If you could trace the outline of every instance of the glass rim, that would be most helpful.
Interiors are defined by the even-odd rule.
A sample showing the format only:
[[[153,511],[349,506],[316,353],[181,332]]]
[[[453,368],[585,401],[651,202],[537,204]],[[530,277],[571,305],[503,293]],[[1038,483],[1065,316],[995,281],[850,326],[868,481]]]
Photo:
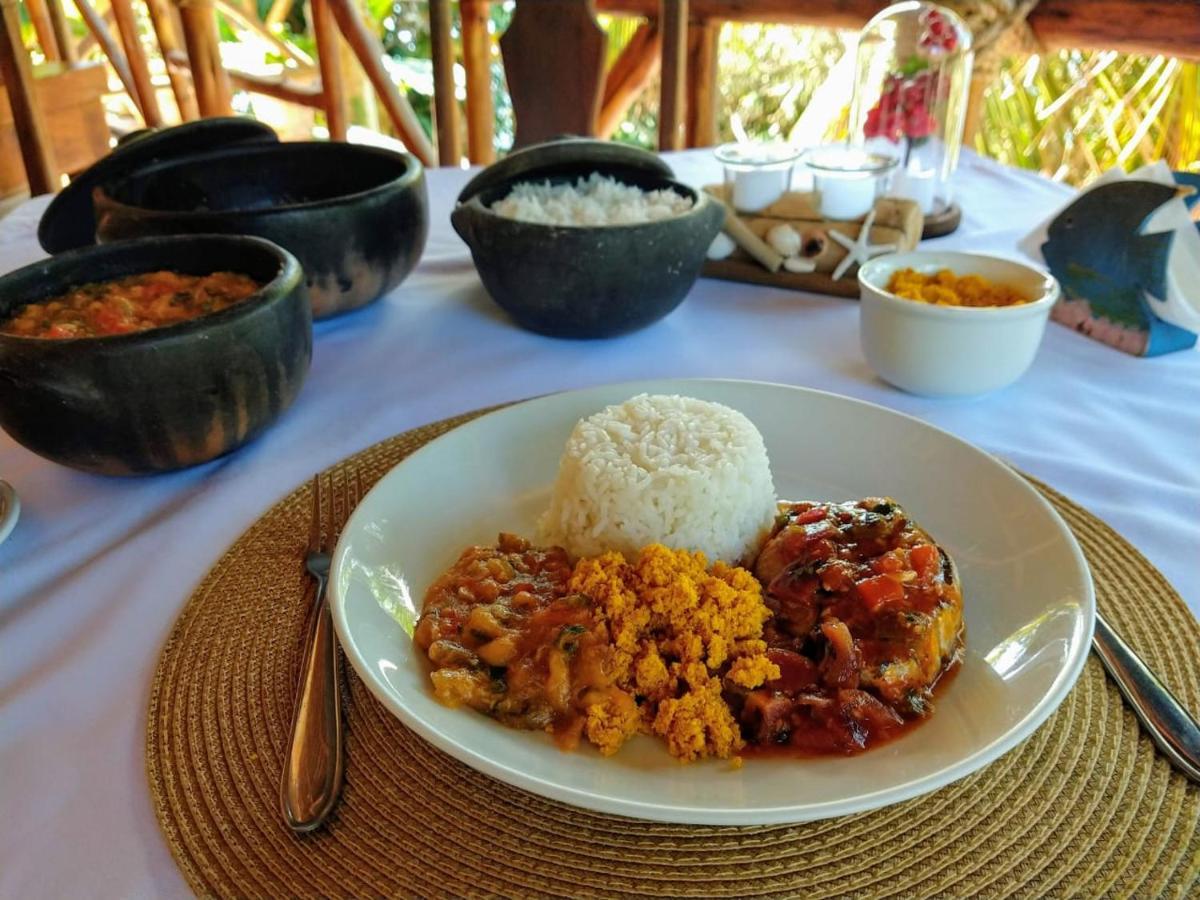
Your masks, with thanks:
[[[896,168],[899,163],[897,158],[889,155],[856,148],[849,144],[828,144],[806,150],[801,161],[806,168],[822,174],[841,175],[879,175]],[[855,165],[840,165],[818,162],[816,158],[819,154],[840,151],[856,156],[861,162]]]
[[[726,166],[737,169],[754,170],[770,170],[794,165],[807,152],[785,142],[768,142],[736,141],[723,144],[714,149],[713,153],[717,160]],[[759,158],[740,155],[747,149],[759,151],[765,155]]]

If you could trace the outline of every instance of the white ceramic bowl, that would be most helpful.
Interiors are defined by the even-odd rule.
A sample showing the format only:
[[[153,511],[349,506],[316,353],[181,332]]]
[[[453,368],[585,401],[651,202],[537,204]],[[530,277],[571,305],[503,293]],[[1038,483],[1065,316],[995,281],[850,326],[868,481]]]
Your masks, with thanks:
[[[860,340],[867,362],[885,380],[908,392],[933,396],[960,396],[987,393],[1012,383],[1030,367],[1041,341],[1050,311],[1059,295],[1059,285],[1053,276],[1021,263],[977,253],[917,251],[880,256],[860,267],[858,275],[861,303]],[[893,272],[906,267],[929,275],[945,267],[960,276],[974,274],[996,283],[1010,286],[1035,299],[1027,304],[1003,307],[963,307],[941,306],[901,298],[885,290]]]

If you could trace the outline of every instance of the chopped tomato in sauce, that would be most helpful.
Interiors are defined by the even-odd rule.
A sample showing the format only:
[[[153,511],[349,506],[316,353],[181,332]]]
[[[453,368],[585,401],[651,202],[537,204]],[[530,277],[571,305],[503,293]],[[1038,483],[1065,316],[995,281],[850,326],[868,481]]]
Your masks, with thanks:
[[[889,498],[870,498],[851,503],[784,503],[774,528],[753,568],[766,591],[766,602],[773,614],[764,629],[768,658],[779,667],[780,677],[751,692],[726,684],[725,699],[736,713],[751,752],[784,751],[803,755],[857,753],[888,740],[932,713],[935,685],[956,668],[962,645],[962,596],[952,565],[934,541]]]
[[[217,272],[202,276],[188,275],[167,271],[155,271],[103,282],[85,284],[57,297],[25,305],[10,318],[0,323],[0,333],[27,337],[62,339],[108,336],[147,330],[189,320],[228,308],[258,291],[263,285],[246,275],[230,272]]]

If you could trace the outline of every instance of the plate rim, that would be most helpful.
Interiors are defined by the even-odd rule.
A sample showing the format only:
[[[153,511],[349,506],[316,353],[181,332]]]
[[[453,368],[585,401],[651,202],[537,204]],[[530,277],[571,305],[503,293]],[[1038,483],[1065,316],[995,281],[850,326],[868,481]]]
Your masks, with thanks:
[[[0,478],[0,545],[8,538],[14,529],[20,516],[21,508],[20,499],[12,485]]]
[[[1033,498],[1061,531],[1083,577],[1079,606],[1084,626],[1078,642],[1051,685],[1030,711],[993,743],[941,769],[901,785],[879,789],[848,800],[829,800],[814,804],[734,809],[723,807],[680,806],[607,796],[540,778],[536,774],[506,767],[444,733],[418,717],[410,715],[380,683],[349,637],[344,598],[339,595],[339,576],[349,547],[340,535],[331,562],[328,599],[338,640],[360,680],[383,706],[419,737],[474,770],[541,797],[594,812],[663,823],[718,826],[772,825],[824,820],[874,810],[909,800],[962,780],[1017,747],[1045,723],[1075,685],[1089,656],[1096,615],[1095,587],[1090,567],[1073,531],[1047,498],[1018,470],[994,454],[969,441],[913,415],[877,403],[819,389],[764,380],[716,378],[647,378],[620,382],[608,382],[536,395],[502,405],[441,433],[389,468],[363,497],[343,528],[342,535],[348,534],[363,504],[401,465],[433,448],[444,436],[515,408],[557,396],[651,385],[674,385],[684,394],[687,385],[712,384],[775,388],[834,399],[903,418],[975,451],[1013,476],[1019,488]]]

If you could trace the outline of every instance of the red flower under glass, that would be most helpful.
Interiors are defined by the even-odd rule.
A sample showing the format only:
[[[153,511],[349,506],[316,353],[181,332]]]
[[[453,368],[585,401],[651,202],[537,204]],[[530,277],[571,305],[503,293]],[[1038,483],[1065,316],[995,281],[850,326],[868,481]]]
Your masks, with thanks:
[[[868,111],[864,125],[864,133],[867,138],[883,137],[895,143],[904,138],[919,142],[936,131],[937,122],[930,110],[944,90],[937,73],[930,68],[930,62],[953,51],[959,46],[956,31],[938,10],[927,10],[921,17],[924,30],[918,42],[920,54],[911,58],[901,69],[889,76],[879,101]]]

